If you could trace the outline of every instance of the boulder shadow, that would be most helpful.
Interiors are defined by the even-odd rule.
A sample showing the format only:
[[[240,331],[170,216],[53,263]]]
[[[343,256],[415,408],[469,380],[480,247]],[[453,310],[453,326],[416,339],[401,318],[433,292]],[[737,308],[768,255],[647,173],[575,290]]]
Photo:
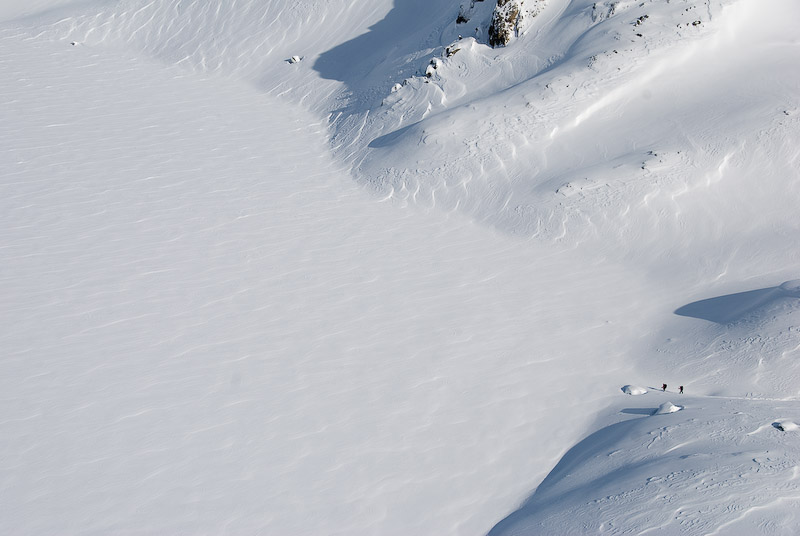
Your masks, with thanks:
[[[621,413],[625,414],[642,415],[647,415],[649,416],[654,414],[657,410],[657,408],[626,408],[621,410]]]

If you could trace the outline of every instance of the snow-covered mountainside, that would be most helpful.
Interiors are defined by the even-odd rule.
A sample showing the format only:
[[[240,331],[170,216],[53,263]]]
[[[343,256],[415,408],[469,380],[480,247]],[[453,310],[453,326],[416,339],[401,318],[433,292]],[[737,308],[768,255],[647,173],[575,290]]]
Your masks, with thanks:
[[[0,5],[0,279],[0,393],[0,531],[4,534],[645,534],[796,534],[800,528],[800,133],[800,5],[794,0],[397,0],[8,0]]]
[[[800,466],[796,402],[707,398],[666,394],[657,391],[614,403],[612,409],[628,419],[617,417],[570,449],[531,497],[516,511],[498,524],[489,534],[659,534],[795,534],[800,523]],[[660,412],[666,406],[670,411]]]

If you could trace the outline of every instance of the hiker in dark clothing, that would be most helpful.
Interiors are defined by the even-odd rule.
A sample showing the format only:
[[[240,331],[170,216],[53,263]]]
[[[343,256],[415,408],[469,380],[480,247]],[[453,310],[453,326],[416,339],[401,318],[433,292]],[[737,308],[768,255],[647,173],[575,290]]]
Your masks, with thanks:
[[[666,391],[667,387],[667,384],[665,383],[663,384],[662,385],[662,391]]]
[[[679,393],[682,394],[683,394],[684,387],[682,386],[683,385],[679,386]]]

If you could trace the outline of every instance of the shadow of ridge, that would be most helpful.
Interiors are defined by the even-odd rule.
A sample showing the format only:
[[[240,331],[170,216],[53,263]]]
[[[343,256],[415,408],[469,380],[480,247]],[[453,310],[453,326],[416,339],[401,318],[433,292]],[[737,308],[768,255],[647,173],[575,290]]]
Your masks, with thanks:
[[[348,85],[349,89],[354,90],[363,86],[375,67],[387,59],[387,55],[400,58],[408,51],[403,51],[398,44],[407,44],[411,41],[418,46],[419,40],[409,38],[419,26],[418,18],[429,10],[432,0],[395,0],[393,7],[384,19],[369,27],[369,31],[339,45],[321,54],[312,66],[322,78],[341,81]]]
[[[767,305],[780,298],[786,296],[779,286],[760,289],[716,297],[698,301],[683,306],[674,311],[675,315],[697,318],[720,324],[730,324],[740,320],[753,311]]]
[[[640,419],[630,419],[603,428],[585,438],[569,450],[531,495],[519,508],[500,521],[488,532],[486,536],[503,536],[517,533],[511,532],[516,524],[555,504],[575,488],[567,489],[559,493],[555,493],[555,486],[578,467],[590,458],[596,452],[607,449],[615,444],[621,437],[626,436],[630,429],[638,425]],[[628,471],[646,462],[617,469]],[[593,483],[581,482],[581,486],[591,486]],[[603,475],[597,480],[606,480],[609,475]]]
[[[398,139],[410,129],[418,125],[421,121],[414,123],[373,139],[368,145],[369,148],[380,148],[388,146]]]

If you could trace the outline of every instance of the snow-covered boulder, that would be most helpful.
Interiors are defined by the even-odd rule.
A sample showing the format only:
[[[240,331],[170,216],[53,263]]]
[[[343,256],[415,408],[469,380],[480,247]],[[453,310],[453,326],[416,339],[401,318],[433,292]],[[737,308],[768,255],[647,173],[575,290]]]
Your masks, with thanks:
[[[666,402],[661,404],[655,412],[654,415],[668,414],[677,412],[682,410],[684,407],[675,405],[670,402]]]
[[[781,419],[772,423],[772,426],[777,429],[784,432],[791,431],[796,431],[800,430],[800,425],[788,419]]]
[[[632,395],[645,395],[648,391],[646,388],[638,386],[630,385],[626,385],[621,389],[625,394]]]

